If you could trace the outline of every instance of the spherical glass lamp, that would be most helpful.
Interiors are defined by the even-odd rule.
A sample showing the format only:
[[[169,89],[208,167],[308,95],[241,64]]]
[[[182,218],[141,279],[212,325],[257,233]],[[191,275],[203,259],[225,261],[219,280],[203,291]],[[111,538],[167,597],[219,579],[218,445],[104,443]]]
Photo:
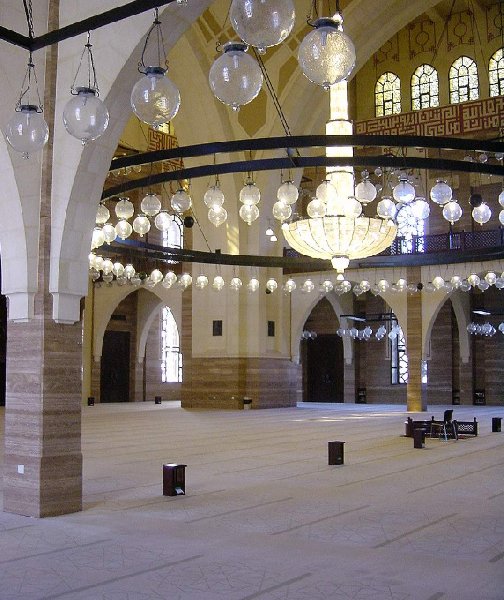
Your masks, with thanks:
[[[217,274],[214,278],[212,286],[215,290],[220,291],[224,288],[225,282],[222,276],[218,275]]]
[[[110,216],[110,213],[107,207],[102,203],[100,203],[97,212],[95,220],[96,224],[101,225],[105,224],[108,220]]]
[[[102,270],[105,275],[110,274],[113,272],[114,265],[110,259],[106,258],[103,262],[102,266]]]
[[[63,120],[64,126],[68,133],[81,141],[83,145],[90,141],[97,139],[104,133],[108,126],[109,120],[109,113],[107,108],[103,102],[99,97],[96,89],[89,87],[77,87],[75,90],[76,94],[67,102],[63,110]]]
[[[221,206],[214,206],[209,209],[208,214],[208,218],[211,223],[216,227],[218,227],[226,221],[228,214],[226,209]]]
[[[247,45],[242,43],[229,42],[224,45],[222,55],[217,58],[212,65],[209,72],[209,85],[216,98],[236,111],[242,106],[252,101],[260,92],[263,81],[263,76],[260,66],[250,55],[246,54]]]
[[[480,279],[478,275],[474,273],[472,273],[467,279],[468,283],[473,287],[477,286],[480,282]]]
[[[393,219],[395,216],[397,211],[396,206],[393,201],[390,197],[384,197],[377,203],[377,212],[378,216],[384,219]]]
[[[462,280],[461,276],[455,275],[451,277],[450,282],[454,289],[457,289],[461,286]]]
[[[26,159],[30,155],[42,149],[49,137],[49,130],[40,107],[35,105],[20,105],[15,113],[7,123],[5,131],[5,136],[8,143],[15,151],[21,153]]]
[[[414,186],[409,183],[408,178],[404,175],[399,176],[399,182],[393,189],[393,196],[396,202],[404,204],[409,204],[414,201],[416,193]]]
[[[445,283],[445,280],[440,276],[436,276],[432,281],[432,283],[436,290],[439,290],[444,287]]]
[[[223,193],[218,185],[215,185],[208,188],[205,193],[203,198],[204,202],[208,208],[219,207],[223,205],[225,198]]]
[[[331,292],[334,288],[334,287],[333,283],[329,280],[324,280],[321,285],[321,288],[323,292],[327,293]]]
[[[290,34],[295,22],[295,10],[292,0],[246,0],[233,0],[230,7],[229,18],[234,30],[243,41],[250,45],[258,48],[259,52],[264,52],[266,48],[280,44]]]
[[[324,217],[326,213],[326,204],[321,200],[317,196],[308,203],[307,208],[307,212],[310,218],[317,218]]]
[[[502,190],[499,195],[498,198],[499,203],[504,209],[504,190]]]
[[[417,197],[411,204],[413,214],[417,219],[424,220],[428,218],[430,214],[430,207],[427,201],[422,197]]]
[[[287,280],[284,285],[284,291],[291,293],[296,289],[296,282],[292,279],[291,278]]]
[[[483,279],[482,281],[481,279],[477,286],[481,291],[485,291],[490,287],[488,282]]]
[[[485,278],[486,282],[490,285],[495,285],[497,278],[497,276],[495,272],[489,271],[485,276]]]
[[[472,209],[472,216],[475,221],[481,225],[486,223],[490,220],[491,216],[491,211],[488,205],[484,201],[478,206]]]
[[[189,210],[192,205],[192,201],[189,195],[184,189],[180,188],[176,193],[172,195],[170,202],[172,209],[178,213],[181,214]]]
[[[115,209],[116,216],[120,219],[128,219],[132,217],[134,213],[134,206],[132,202],[126,197],[121,197],[116,204]]]
[[[254,205],[245,205],[245,204],[240,207],[239,214],[240,218],[244,221],[249,225],[256,220],[259,216],[259,209]]]
[[[444,218],[452,224],[459,220],[462,215],[462,209],[457,202],[452,200],[452,201],[446,203],[443,207],[442,213]]]
[[[334,185],[328,180],[324,180],[322,183],[317,186],[316,193],[316,198],[323,202],[327,205],[333,202],[337,199],[337,191]]]
[[[133,111],[138,118],[155,129],[172,120],[178,112],[180,105],[180,94],[178,89],[166,75],[166,69],[159,67],[146,67],[146,73],[134,86],[131,93],[131,104]]]
[[[141,236],[144,236],[149,231],[151,226],[149,220],[146,215],[141,214],[134,218],[133,225],[133,230]]]
[[[272,213],[274,218],[282,222],[287,220],[291,217],[292,213],[291,206],[287,204],[282,201],[278,201],[273,204]]]
[[[274,292],[277,289],[278,285],[275,279],[271,278],[266,282],[266,287],[270,292]]]
[[[192,283],[192,276],[188,273],[183,273],[180,277],[180,284],[183,289],[185,289],[191,285]]]
[[[160,231],[165,232],[170,229],[172,223],[172,219],[170,215],[165,211],[161,211],[155,216],[154,223],[155,227]]]
[[[176,282],[177,278],[176,274],[172,271],[168,271],[165,275],[162,282],[163,287],[167,288],[168,289],[172,287]]]
[[[196,280],[195,287],[199,289],[203,289],[207,287],[208,285],[208,277],[205,275],[199,275]]]
[[[301,290],[305,293],[310,293],[315,289],[315,285],[313,283],[311,279],[307,279],[303,284]]]
[[[113,274],[117,277],[119,277],[123,276],[125,267],[119,262],[115,262],[113,265],[113,271],[112,269]]]
[[[293,182],[289,180],[282,183],[277,191],[277,197],[278,201],[285,203],[283,204],[292,205],[297,201],[299,194],[298,188],[294,184]]]
[[[154,216],[158,214],[161,209],[161,201],[157,195],[152,193],[148,193],[142,200],[140,206],[142,213],[148,216]]]
[[[327,90],[334,84],[348,77],[354,68],[356,58],[354,45],[350,38],[343,32],[341,19],[335,20],[328,18],[320,18],[315,21],[314,30],[307,34],[299,46],[298,55],[298,61],[302,71],[309,80]]]
[[[249,182],[244,185],[240,191],[239,196],[239,201],[245,205],[254,205],[258,204],[261,198],[260,190],[254,182]]]
[[[151,273],[149,277],[155,284],[160,283],[163,279],[163,275],[159,269],[154,269]]]
[[[116,224],[115,229],[116,235],[121,239],[127,239],[131,234],[133,230],[132,226],[127,220],[121,220]]]
[[[115,228],[112,224],[108,223],[107,223],[103,225],[102,230],[104,237],[104,241],[108,244],[112,243],[116,239],[117,235]]]
[[[381,279],[377,284],[377,286],[380,292],[383,293],[390,289],[390,284],[387,280],[383,279]]]
[[[96,227],[93,229],[91,247],[93,248],[97,248],[103,245],[105,240],[104,237],[103,231],[101,227]]]
[[[124,274],[127,279],[130,279],[135,275],[136,271],[132,264],[129,263],[125,265]]]
[[[430,197],[432,201],[440,205],[443,205],[451,201],[453,192],[452,188],[442,179],[438,179],[436,183],[432,188],[430,192]]]
[[[233,277],[230,282],[229,286],[231,290],[235,291],[239,291],[242,286],[242,282],[240,278],[238,277]]]
[[[104,261],[103,257],[98,255],[99,256],[95,256],[94,263],[94,268],[98,270],[102,270]]]
[[[355,188],[355,195],[358,201],[363,204],[367,204],[371,202],[375,199],[377,195],[377,191],[375,186],[369,179],[369,174],[367,171],[363,171],[362,174],[363,179]]]

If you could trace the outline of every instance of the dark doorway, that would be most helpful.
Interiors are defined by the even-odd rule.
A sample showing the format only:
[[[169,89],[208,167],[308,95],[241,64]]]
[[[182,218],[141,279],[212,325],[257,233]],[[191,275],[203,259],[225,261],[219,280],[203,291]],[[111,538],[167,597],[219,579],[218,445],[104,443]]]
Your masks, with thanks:
[[[0,294],[0,406],[5,406],[6,396],[6,356],[7,334],[7,312],[6,297]]]
[[[101,364],[100,400],[102,403],[109,402],[129,402],[130,357],[130,333],[122,331],[106,331],[104,337]]]
[[[341,338],[336,335],[320,335],[316,338],[306,342],[306,353],[307,365],[306,372],[307,380],[305,401],[312,402],[330,402],[335,403],[344,401],[343,345]]]

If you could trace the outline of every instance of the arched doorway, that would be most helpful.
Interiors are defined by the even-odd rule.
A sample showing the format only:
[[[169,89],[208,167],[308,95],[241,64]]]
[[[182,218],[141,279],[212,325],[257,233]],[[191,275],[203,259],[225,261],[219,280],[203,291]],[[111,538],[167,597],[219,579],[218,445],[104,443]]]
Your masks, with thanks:
[[[316,333],[316,337],[312,336],[301,341],[301,359],[303,367],[303,401],[310,402],[328,402],[335,403],[344,401],[344,372],[343,343],[341,338],[336,333],[339,323],[330,302],[326,298],[322,298],[314,308],[305,323],[304,330]]]

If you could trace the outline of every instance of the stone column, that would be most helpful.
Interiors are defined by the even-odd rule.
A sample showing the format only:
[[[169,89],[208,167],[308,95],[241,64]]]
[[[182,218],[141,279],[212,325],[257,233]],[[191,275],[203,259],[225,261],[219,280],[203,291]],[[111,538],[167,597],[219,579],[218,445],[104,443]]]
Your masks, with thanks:
[[[422,348],[423,344],[422,333],[422,293],[416,293],[407,295],[407,329],[406,333],[407,343],[408,369],[407,400],[407,410],[417,412],[422,411],[426,411],[427,407],[426,398],[426,386],[422,384],[421,378],[422,362]],[[407,275],[407,279],[409,283],[417,283],[421,281],[421,276],[420,267],[408,268]]]
[[[36,517],[52,516],[78,511],[82,505],[81,402],[82,324],[66,325],[55,323],[52,319],[52,297],[49,291],[49,281],[51,230],[51,200],[52,142],[57,59],[58,50],[56,45],[47,50],[44,103],[46,120],[51,133],[50,140],[43,151],[42,178],[40,192],[40,210],[38,291],[35,297],[34,318],[26,323],[8,323],[4,479],[4,511]],[[57,28],[59,4],[57,0],[50,2],[49,29]]]

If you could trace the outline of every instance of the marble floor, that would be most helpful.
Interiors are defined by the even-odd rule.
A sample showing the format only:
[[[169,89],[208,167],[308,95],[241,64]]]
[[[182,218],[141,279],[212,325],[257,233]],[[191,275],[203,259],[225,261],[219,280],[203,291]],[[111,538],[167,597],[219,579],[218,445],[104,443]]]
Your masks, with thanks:
[[[491,433],[491,417],[504,415],[504,408],[469,406],[454,406],[454,419],[467,420],[478,417],[480,436],[455,442],[427,438],[425,448],[415,450],[412,439],[404,437],[405,407],[378,405],[331,405],[303,404],[297,408],[255,411],[220,411],[182,410],[177,403],[99,405],[83,408],[82,440],[84,460],[84,509],[81,513],[39,520],[0,512],[0,600],[194,600],[504,600],[504,433]],[[186,496],[162,496],[162,464],[186,463]],[[345,441],[345,465],[328,466],[327,441]],[[445,407],[439,406],[423,415],[441,417]],[[0,435],[3,449],[3,412],[0,408]]]

